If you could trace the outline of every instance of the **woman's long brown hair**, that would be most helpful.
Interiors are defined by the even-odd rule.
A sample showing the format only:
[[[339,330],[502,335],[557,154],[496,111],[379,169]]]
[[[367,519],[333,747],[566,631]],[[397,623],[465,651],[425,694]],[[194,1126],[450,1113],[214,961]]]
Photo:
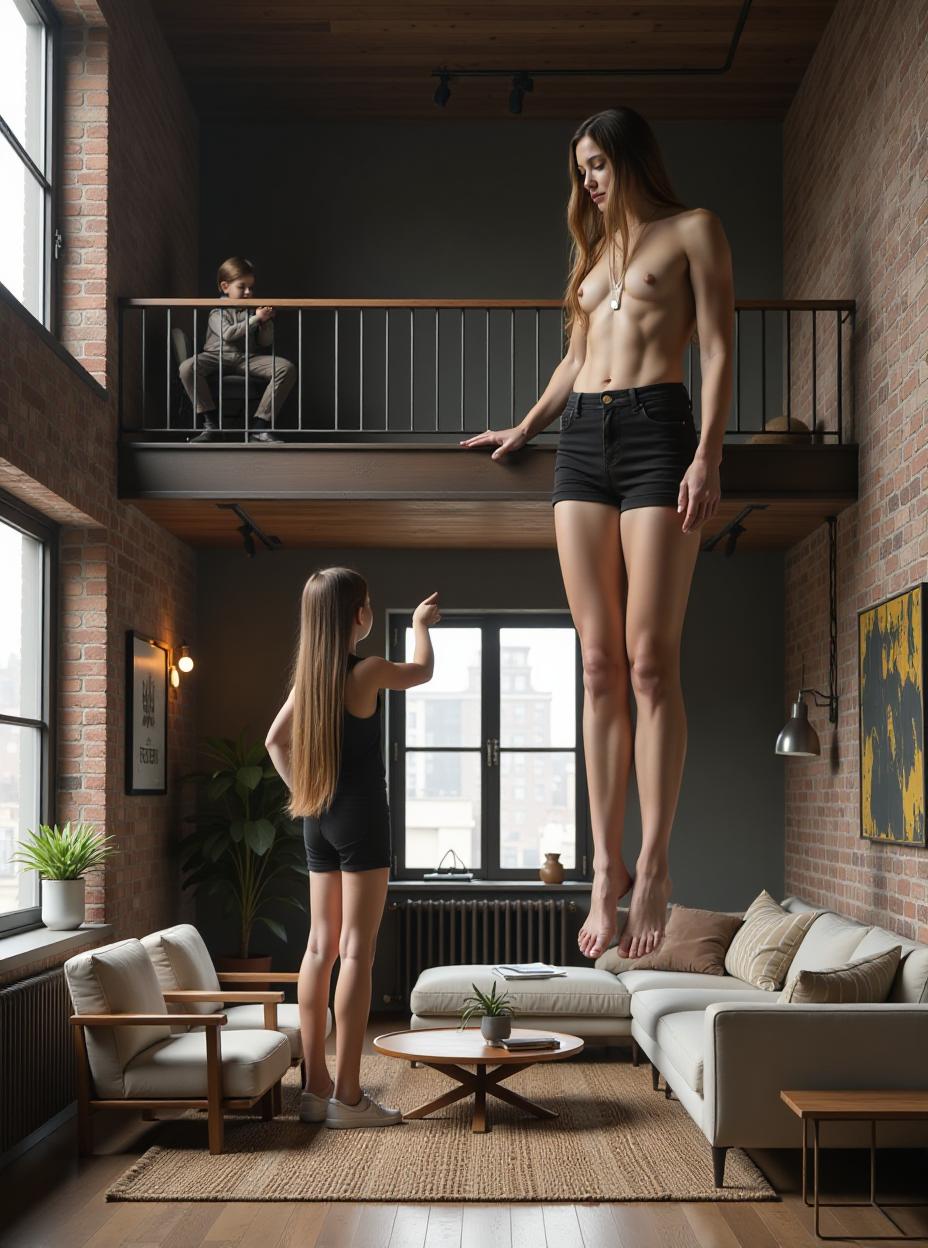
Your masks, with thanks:
[[[364,578],[350,568],[334,567],[313,572],[303,588],[300,611],[300,635],[293,676],[294,706],[291,740],[291,795],[289,811],[295,817],[320,815],[330,806],[336,789],[341,761],[344,696],[352,629],[358,610],[365,605],[368,589]]]
[[[585,327],[589,318],[580,306],[579,291],[584,278],[603,254],[607,240],[619,235],[621,239],[623,273],[629,257],[628,211],[630,190],[633,186],[656,206],[685,210],[685,205],[677,198],[667,174],[656,138],[646,120],[632,108],[607,109],[586,119],[572,136],[569,153],[569,174],[571,189],[567,214],[569,231],[572,237],[571,268],[565,297],[567,334],[578,321]],[[608,159],[613,169],[613,184],[602,214],[584,189],[583,178],[577,169],[576,146],[583,137],[591,137]]]

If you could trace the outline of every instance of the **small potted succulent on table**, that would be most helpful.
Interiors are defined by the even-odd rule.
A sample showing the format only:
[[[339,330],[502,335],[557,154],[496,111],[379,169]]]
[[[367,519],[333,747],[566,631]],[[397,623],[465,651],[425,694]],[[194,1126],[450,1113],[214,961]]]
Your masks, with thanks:
[[[44,925],[51,930],[77,930],[85,920],[85,873],[102,868],[116,850],[113,838],[107,834],[97,834],[93,824],[76,823],[73,827],[69,820],[62,828],[41,823],[36,830],[27,829],[27,838],[19,842],[19,849],[9,860],[26,869],[38,871],[42,879],[41,898],[41,915]]]
[[[511,1019],[515,1011],[508,991],[497,995],[497,986],[494,982],[489,993],[483,992],[473,983],[473,995],[465,998],[461,1012],[461,1028],[465,1027],[474,1017],[481,1017],[481,1034],[488,1043],[493,1044],[510,1037],[511,1031]]]

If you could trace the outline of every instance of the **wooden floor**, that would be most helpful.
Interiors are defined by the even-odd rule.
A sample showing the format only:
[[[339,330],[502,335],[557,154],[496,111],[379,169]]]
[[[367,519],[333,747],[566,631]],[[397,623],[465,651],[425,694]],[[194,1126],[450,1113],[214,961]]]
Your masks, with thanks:
[[[454,1204],[424,1205],[269,1203],[106,1203],[105,1190],[158,1136],[158,1125],[134,1121],[130,1115],[113,1115],[100,1129],[97,1156],[77,1160],[74,1123],[69,1122],[0,1173],[0,1247],[7,1248],[353,1248],[739,1248],[810,1248],[817,1243],[799,1196],[799,1150],[759,1151],[751,1154],[783,1198],[777,1203],[667,1203],[548,1205],[515,1204],[503,1205]],[[904,1201],[925,1197],[925,1154],[882,1153],[881,1189]],[[866,1186],[865,1154],[825,1153],[824,1168],[829,1183],[828,1198],[858,1199]],[[874,1211],[857,1209],[828,1214],[823,1230],[851,1235],[884,1234],[887,1228]],[[928,1236],[928,1210],[895,1211],[907,1231]],[[369,1031],[369,1037],[389,1026],[382,1019]],[[847,1241],[867,1246],[866,1237]]]

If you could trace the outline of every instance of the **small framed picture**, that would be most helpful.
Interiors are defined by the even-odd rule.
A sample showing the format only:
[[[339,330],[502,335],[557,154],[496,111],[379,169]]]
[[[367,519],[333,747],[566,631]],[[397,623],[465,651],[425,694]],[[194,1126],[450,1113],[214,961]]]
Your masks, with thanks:
[[[126,715],[126,792],[130,795],[146,795],[165,794],[167,790],[167,725],[168,647],[131,630],[127,634]]]

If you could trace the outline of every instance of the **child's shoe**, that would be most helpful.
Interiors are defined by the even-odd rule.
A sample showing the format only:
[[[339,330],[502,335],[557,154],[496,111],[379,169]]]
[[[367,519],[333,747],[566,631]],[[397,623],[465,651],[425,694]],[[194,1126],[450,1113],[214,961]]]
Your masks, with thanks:
[[[220,436],[220,431],[218,426],[210,414],[203,416],[201,424],[201,431],[189,440],[192,442],[208,442],[218,440]]]
[[[301,1095],[299,1115],[300,1120],[307,1123],[321,1123],[326,1121],[328,1107],[330,1098],[326,1096],[320,1096],[304,1090]]]
[[[329,1100],[325,1120],[326,1127],[335,1129],[390,1126],[399,1124],[402,1120],[402,1113],[399,1109],[382,1106],[362,1092],[361,1098],[357,1105],[347,1105],[333,1097]]]
[[[254,418],[251,424],[248,436],[249,441],[272,443],[278,443],[284,441],[272,429],[268,421],[263,418]]]

